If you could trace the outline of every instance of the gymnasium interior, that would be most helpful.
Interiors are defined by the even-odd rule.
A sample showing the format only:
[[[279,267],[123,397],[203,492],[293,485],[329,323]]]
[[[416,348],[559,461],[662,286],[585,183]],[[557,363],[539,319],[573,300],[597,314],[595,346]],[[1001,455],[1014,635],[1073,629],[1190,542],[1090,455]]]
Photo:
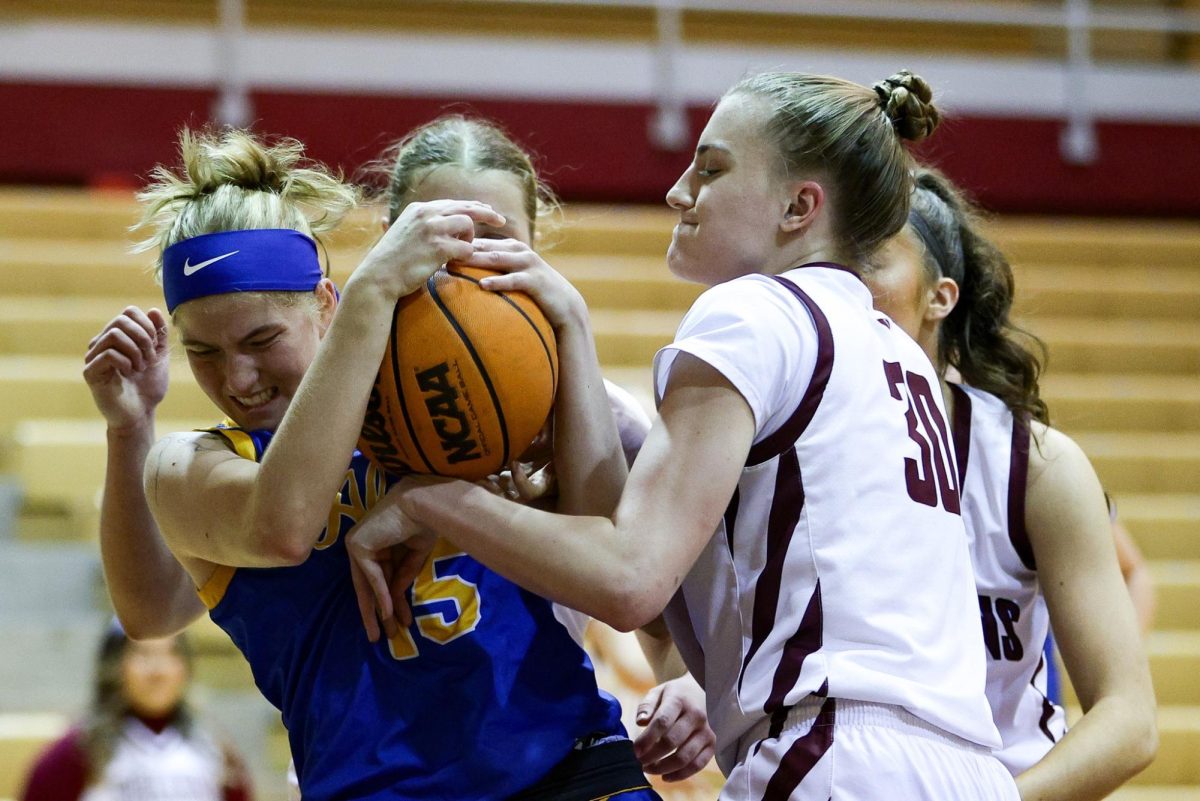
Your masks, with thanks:
[[[580,289],[589,305],[604,373],[653,408],[649,366],[701,289],[670,276],[663,261],[676,216],[663,202],[720,92],[751,71],[783,69],[836,74],[868,85],[906,67],[930,82],[945,122],[916,155],[944,170],[988,212],[986,228],[1015,266],[1017,319],[1045,342],[1050,356],[1042,385],[1053,423],[1083,446],[1145,559],[1156,590],[1156,619],[1144,642],[1157,694],[1160,742],[1155,762],[1111,797],[1123,801],[1200,799],[1200,0],[571,0],[76,0],[70,3],[0,1],[0,650],[0,800],[17,798],[30,763],[87,705],[95,644],[110,615],[97,546],[98,499],[105,468],[105,428],[80,373],[90,337],[127,305],[162,306],[149,255],[131,253],[136,190],[156,163],[174,163],[174,136],[183,125],[232,124],[304,141],[311,157],[354,175],[404,132],[449,110],[495,119],[531,152],[564,206],[544,245],[544,256]],[[258,694],[240,655],[216,625],[204,620],[189,631],[197,662],[193,696],[203,718],[234,738],[252,770],[257,799],[286,798],[287,741],[277,714]],[[601,679],[629,711],[654,682],[630,638],[597,629],[593,634]],[[214,412],[179,354],[172,357],[171,389],[157,417],[160,433],[212,425]],[[342,282],[380,233],[380,208],[364,207],[326,243],[333,277]],[[656,785],[668,801],[715,798],[722,778],[712,765],[686,783]],[[1068,687],[1070,715],[1080,713]]]

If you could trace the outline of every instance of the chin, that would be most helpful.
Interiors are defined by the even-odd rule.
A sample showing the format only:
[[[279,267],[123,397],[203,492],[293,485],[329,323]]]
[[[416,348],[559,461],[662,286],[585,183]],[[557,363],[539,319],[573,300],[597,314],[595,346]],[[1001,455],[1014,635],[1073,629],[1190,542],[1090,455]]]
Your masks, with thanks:
[[[672,275],[682,280],[697,283],[708,283],[696,275],[695,264],[691,262],[677,252],[673,244],[669,249],[667,255],[667,266]]]

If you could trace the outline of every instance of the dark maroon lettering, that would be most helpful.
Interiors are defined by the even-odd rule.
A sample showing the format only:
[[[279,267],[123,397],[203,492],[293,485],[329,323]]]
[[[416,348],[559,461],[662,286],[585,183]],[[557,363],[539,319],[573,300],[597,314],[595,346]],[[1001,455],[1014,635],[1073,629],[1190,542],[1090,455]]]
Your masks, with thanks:
[[[905,417],[909,438],[919,447],[920,459],[905,457],[905,479],[910,499],[927,506],[937,506],[940,500],[942,508],[954,514],[960,514],[959,491],[956,472],[951,461],[953,455],[949,443],[948,428],[935,400],[929,381],[922,375],[904,370],[899,363],[884,361],[883,366],[891,397],[906,402]]]
[[[1020,606],[1014,601],[1007,598],[995,598],[985,595],[978,596],[985,646],[992,660],[1020,661],[1024,654],[1024,649],[1015,627],[1020,618]]]

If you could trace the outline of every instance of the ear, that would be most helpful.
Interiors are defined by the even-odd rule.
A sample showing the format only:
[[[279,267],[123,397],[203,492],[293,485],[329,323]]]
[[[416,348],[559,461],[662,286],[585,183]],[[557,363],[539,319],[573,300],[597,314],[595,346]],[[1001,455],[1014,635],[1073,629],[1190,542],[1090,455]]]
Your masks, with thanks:
[[[946,318],[956,306],[959,298],[959,286],[954,280],[946,277],[940,277],[929,290],[929,304],[925,313],[925,320],[931,322],[938,322]]]
[[[339,295],[335,284],[328,278],[322,278],[314,291],[317,297],[318,303],[319,325],[322,337],[331,324],[337,306],[339,302]]]
[[[825,204],[825,193],[823,187],[815,181],[808,180],[792,184],[789,196],[789,202],[780,225],[781,229],[786,232],[798,232],[810,227]]]

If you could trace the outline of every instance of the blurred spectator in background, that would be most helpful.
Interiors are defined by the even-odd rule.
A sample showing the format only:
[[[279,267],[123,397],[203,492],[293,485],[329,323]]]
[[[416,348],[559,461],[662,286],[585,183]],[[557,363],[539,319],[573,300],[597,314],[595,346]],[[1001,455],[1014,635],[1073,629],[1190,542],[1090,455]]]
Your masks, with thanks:
[[[33,766],[20,801],[251,801],[251,792],[245,769],[234,751],[218,743],[197,724],[185,700],[191,673],[191,656],[183,636],[137,642],[129,639],[115,621],[101,640],[95,671],[93,701],[84,719],[46,749]]]

